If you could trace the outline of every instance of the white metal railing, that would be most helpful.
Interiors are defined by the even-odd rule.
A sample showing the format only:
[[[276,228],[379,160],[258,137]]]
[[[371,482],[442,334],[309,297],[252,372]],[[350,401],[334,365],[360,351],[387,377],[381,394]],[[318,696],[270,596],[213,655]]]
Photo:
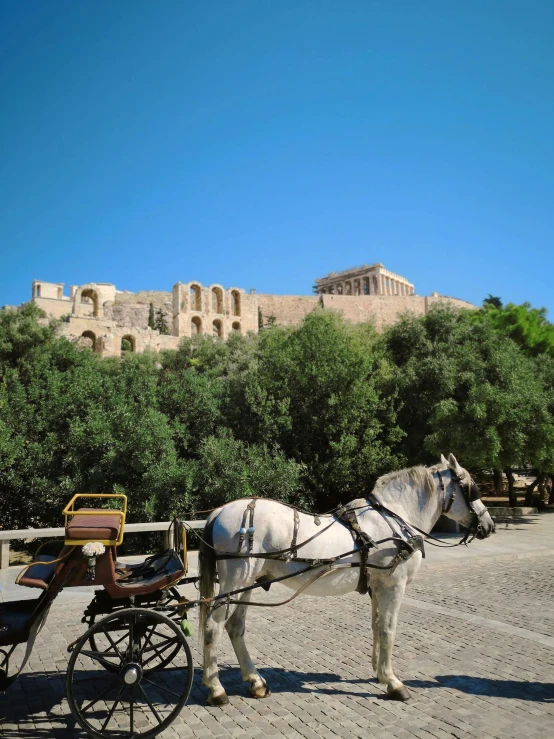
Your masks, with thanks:
[[[56,538],[65,536],[65,527],[51,528],[12,530],[0,530],[0,569],[6,569],[9,565],[10,542],[14,540],[20,540],[42,538]],[[143,532],[162,531],[167,532],[172,521],[166,521],[164,522],[136,523],[125,524],[125,534],[132,533]],[[190,528],[199,529],[205,526],[206,520],[192,520],[190,521],[182,521],[184,525]],[[167,543],[164,536],[164,543]]]

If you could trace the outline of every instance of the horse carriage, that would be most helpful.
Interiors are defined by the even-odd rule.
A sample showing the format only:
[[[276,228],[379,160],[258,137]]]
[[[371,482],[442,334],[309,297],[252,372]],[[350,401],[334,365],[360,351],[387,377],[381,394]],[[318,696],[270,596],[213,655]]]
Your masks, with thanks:
[[[63,588],[101,585],[84,612],[85,633],[67,648],[70,653],[66,682],[68,704],[77,724],[92,737],[106,737],[114,735],[153,737],[172,722],[187,700],[193,680],[193,662],[186,636],[186,611],[180,607],[181,598],[176,586],[197,579],[186,577],[186,554],[184,534],[178,520],[173,520],[171,529],[173,547],[164,553],[147,558],[141,563],[129,565],[117,561],[117,547],[123,542],[127,503],[126,495],[74,495],[65,509],[65,543],[59,555],[38,555],[38,560],[22,570],[16,581],[19,585],[42,590],[38,598],[0,604],[0,691],[5,690],[26,664],[37,634],[46,621],[51,605]],[[27,644],[22,666],[16,675],[9,676],[9,661],[17,646]],[[116,508],[77,507],[93,498],[120,506]]]
[[[391,661],[397,617],[406,585],[413,579],[424,555],[424,540],[434,539],[428,533],[443,513],[467,527],[462,543],[494,533],[493,523],[468,472],[451,456],[432,468],[415,467],[382,477],[371,494],[323,516],[301,511],[273,500],[250,498],[233,501],[212,512],[200,541],[199,576],[187,577],[186,536],[182,525],[176,518],[171,525],[172,547],[131,566],[117,560],[117,547],[123,542],[127,502],[126,495],[75,495],[65,509],[65,543],[58,555],[42,555],[18,575],[17,584],[42,590],[38,598],[0,604],[0,692],[6,690],[25,665],[55,597],[66,587],[99,586],[83,615],[86,631],[70,645],[66,683],[68,704],[75,721],[90,737],[154,737],[171,724],[187,701],[193,680],[193,663],[188,641],[187,610],[200,605],[200,626],[203,639],[203,683],[209,690],[210,705],[224,705],[229,701],[217,673],[217,646],[224,627],[231,639],[243,676],[255,698],[266,698],[271,692],[250,658],[245,643],[245,619],[248,606],[271,604],[249,600],[253,591],[279,582],[295,591],[285,604],[301,593],[319,596],[369,592],[372,597],[373,667],[392,700],[407,700],[410,694],[393,672]],[[17,674],[9,676],[9,660],[19,644],[26,644],[25,656]],[[200,598],[192,601],[181,596],[178,586],[198,582]],[[110,508],[76,507],[92,498],[119,506]]]

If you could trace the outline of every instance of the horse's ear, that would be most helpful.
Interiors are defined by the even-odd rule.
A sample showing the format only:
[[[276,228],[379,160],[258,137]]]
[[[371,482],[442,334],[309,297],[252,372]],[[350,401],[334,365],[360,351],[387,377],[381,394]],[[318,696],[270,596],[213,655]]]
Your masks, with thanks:
[[[448,462],[446,458],[445,458],[443,454],[441,454],[441,463],[446,466],[448,466]]]
[[[452,453],[450,453],[449,456],[448,461],[448,465],[451,470],[455,472],[458,476],[462,474],[463,470]]]

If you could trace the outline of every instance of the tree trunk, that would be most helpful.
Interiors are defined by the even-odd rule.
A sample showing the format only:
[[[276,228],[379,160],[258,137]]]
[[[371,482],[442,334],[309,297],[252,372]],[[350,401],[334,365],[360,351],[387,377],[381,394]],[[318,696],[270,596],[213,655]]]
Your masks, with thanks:
[[[550,504],[554,504],[554,476],[550,476],[551,485],[551,489],[549,498],[548,503]]]
[[[516,507],[517,503],[517,497],[515,493],[513,472],[511,468],[506,468],[505,472],[508,482],[509,507]]]
[[[526,487],[525,504],[527,506],[533,506],[533,496],[536,486],[541,484],[545,477],[544,473],[538,472],[535,480]]]
[[[497,495],[501,495],[503,491],[503,482],[502,471],[494,468],[493,473],[493,483],[496,496]]]

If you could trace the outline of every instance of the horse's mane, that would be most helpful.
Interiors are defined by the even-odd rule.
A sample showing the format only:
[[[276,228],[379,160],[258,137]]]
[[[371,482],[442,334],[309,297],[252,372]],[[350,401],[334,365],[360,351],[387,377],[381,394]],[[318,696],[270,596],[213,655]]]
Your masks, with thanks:
[[[436,492],[436,487],[432,475],[439,466],[427,467],[419,465],[386,474],[378,478],[372,492],[377,498],[386,487],[396,491],[401,495],[404,487],[414,484],[423,488],[430,496]],[[367,504],[365,498],[361,498],[352,501],[347,504],[346,508],[356,508]]]

